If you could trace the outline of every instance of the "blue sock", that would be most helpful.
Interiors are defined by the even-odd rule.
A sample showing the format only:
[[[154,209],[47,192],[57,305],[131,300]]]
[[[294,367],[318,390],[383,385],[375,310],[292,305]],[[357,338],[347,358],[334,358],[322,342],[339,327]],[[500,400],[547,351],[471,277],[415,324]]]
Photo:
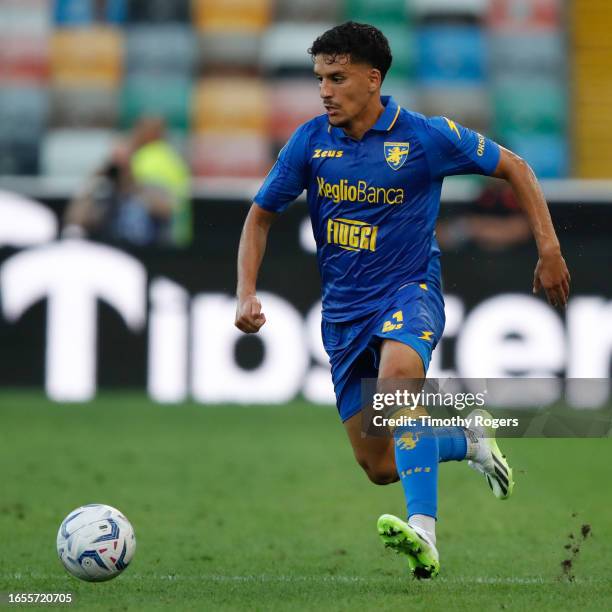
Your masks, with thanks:
[[[394,442],[396,466],[404,491],[407,507],[408,516],[416,514],[424,514],[435,518],[437,513],[437,496],[438,462],[439,457],[438,438],[434,433],[432,427],[418,425],[412,426],[398,427],[394,432]]]
[[[445,462],[455,460],[460,461],[465,459],[467,451],[467,441],[463,428],[456,427],[438,427],[434,428],[434,432],[438,440],[439,452],[439,462]]]

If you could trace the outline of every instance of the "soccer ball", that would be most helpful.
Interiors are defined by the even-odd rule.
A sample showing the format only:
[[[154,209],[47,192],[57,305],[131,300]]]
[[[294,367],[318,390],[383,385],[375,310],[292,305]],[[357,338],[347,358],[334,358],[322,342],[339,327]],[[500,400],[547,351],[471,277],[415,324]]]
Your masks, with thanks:
[[[93,582],[107,581],[117,576],[128,566],[135,552],[136,544],[134,531],[129,521],[119,510],[105,504],[90,504],[77,508],[66,517],[61,524],[57,536],[57,553],[66,570],[74,576],[83,580]]]

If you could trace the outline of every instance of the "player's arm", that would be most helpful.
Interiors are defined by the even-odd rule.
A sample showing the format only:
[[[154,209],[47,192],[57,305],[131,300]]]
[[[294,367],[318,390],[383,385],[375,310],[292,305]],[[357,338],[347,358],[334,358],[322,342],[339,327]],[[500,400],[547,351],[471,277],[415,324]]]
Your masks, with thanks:
[[[278,158],[255,197],[244,224],[239,244],[238,259],[237,308],[235,324],[244,333],[257,333],[266,321],[260,302],[256,295],[256,284],[261,263],[264,255],[270,228],[275,218],[289,206],[302,192],[306,187],[306,151],[311,150],[307,145],[307,136],[306,129],[307,123],[298,128],[280,152]]]
[[[238,252],[237,308],[235,322],[236,327],[246,333],[257,333],[266,321],[265,316],[261,311],[261,304],[256,295],[256,286],[258,274],[265,251],[270,227],[278,214],[265,210],[256,204],[252,204],[244,224],[241,235]]]
[[[512,187],[522,208],[526,214],[537,246],[539,257],[534,273],[533,292],[536,293],[543,288],[550,303],[554,306],[561,305],[566,306],[569,294],[570,275],[561,252],[560,244],[553,225],[545,198],[536,177],[528,163],[521,158],[504,147],[500,147],[500,156],[498,164],[492,176],[506,180]]]
[[[482,174],[504,179],[511,185],[521,206],[526,213],[530,226],[538,247],[539,259],[535,269],[533,289],[536,293],[540,288],[544,288],[547,298],[552,305],[565,305],[568,299],[570,278],[549,213],[548,207],[533,171],[523,159],[478,133],[468,129],[445,117],[433,117],[426,121],[424,135],[431,148],[429,156],[430,170],[433,178],[441,179],[445,176],[464,174]]]

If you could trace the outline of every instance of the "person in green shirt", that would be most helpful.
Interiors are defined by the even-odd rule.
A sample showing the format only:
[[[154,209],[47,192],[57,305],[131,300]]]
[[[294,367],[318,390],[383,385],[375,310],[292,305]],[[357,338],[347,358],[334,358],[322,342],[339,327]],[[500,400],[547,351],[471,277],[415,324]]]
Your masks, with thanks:
[[[136,123],[128,139],[115,147],[109,158],[88,181],[83,189],[68,206],[65,216],[65,235],[86,235],[94,239],[140,246],[168,246],[185,247],[191,243],[192,231],[190,199],[190,173],[184,161],[166,139],[165,123],[161,118],[145,116]]]
[[[190,188],[190,175],[186,164],[165,138],[165,124],[162,119],[154,117],[144,117],[136,124],[131,138],[132,150],[130,165],[133,182],[150,215],[157,220],[160,230],[160,241],[177,246],[186,246],[191,242],[192,234],[190,202],[189,198]]]

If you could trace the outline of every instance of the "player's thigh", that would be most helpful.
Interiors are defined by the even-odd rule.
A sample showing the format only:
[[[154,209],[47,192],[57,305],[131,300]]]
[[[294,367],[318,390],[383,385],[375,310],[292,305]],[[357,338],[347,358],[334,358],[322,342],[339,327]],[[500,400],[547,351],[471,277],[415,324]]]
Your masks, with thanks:
[[[379,391],[386,391],[380,386],[388,386],[381,381],[397,380],[401,382],[401,388],[411,390],[420,390],[430,362],[432,352],[443,333],[445,316],[443,299],[435,287],[428,288],[424,284],[408,286],[402,291],[391,309],[384,314],[380,322],[382,328],[375,334],[381,341],[379,364]]]
[[[395,394],[399,392],[401,399],[398,404],[386,406],[385,411],[388,416],[398,416],[406,410],[410,410],[410,416],[427,415],[425,408],[419,405],[413,405],[411,400],[402,399],[406,397],[413,397],[422,391],[425,380],[425,369],[422,355],[416,349],[409,345],[395,340],[385,340],[381,347],[380,367],[376,387],[377,394]],[[410,394],[405,397],[404,392]]]
[[[422,357],[413,347],[400,341],[392,339],[383,340],[380,351],[380,357],[378,379],[381,381],[390,379],[395,380],[407,380],[421,381],[421,385],[425,375],[425,371]]]

